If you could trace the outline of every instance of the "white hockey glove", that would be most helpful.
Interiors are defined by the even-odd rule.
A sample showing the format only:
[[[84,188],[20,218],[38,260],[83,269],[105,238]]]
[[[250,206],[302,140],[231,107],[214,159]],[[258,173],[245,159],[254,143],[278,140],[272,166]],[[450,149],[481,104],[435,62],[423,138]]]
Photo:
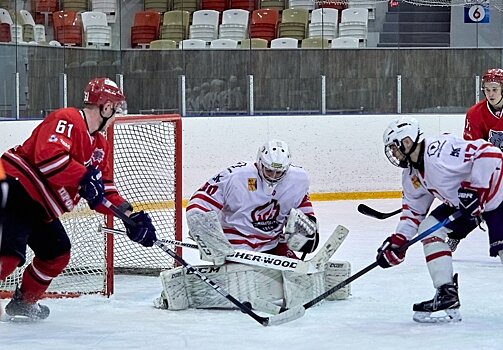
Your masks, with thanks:
[[[285,236],[288,247],[293,250],[305,253],[311,253],[316,250],[319,240],[318,225],[315,217],[308,216],[298,209],[292,208],[288,216],[288,220],[285,226]]]
[[[189,229],[189,236],[197,243],[200,253],[200,259],[211,262],[216,265],[224,265],[226,256],[234,253],[234,250],[228,240],[224,235],[223,231],[216,212],[211,211],[204,213],[198,212],[192,213],[187,216],[187,221]]]

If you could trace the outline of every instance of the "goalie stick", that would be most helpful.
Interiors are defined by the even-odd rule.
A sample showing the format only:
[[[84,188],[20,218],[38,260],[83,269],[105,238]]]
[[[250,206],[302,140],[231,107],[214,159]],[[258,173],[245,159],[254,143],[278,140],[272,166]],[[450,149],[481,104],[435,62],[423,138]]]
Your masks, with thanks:
[[[183,266],[186,270],[199,278],[211,287],[217,292],[236,306],[244,313],[247,314],[263,326],[276,325],[282,324],[294,320],[303,316],[306,309],[301,306],[296,307],[279,314],[266,317],[261,316],[255,313],[249,306],[242,303],[231,295],[220,286],[203,274],[201,273],[173,251],[163,242],[157,239],[154,244],[165,252]],[[113,215],[126,222],[130,225],[134,226],[137,224],[132,220],[113,204],[108,199],[104,198],[102,203],[113,212]]]
[[[259,252],[243,250],[236,250],[234,254],[226,257],[226,260],[233,262],[285,271],[290,271],[302,274],[312,273],[317,272],[322,270],[324,265],[340,246],[349,232],[345,227],[338,225],[332,234],[318,251],[313,258],[306,261]],[[161,241],[165,243],[187,248],[198,249],[197,244],[188,243],[170,239],[162,239]],[[126,235],[125,231],[99,226],[98,232]]]
[[[377,260],[361,270],[333,287],[312,300],[308,302],[303,305],[304,311],[318,303],[326,298],[333,293],[349,284],[355,280],[373,269],[378,266],[379,266]],[[445,226],[463,215],[460,211],[457,211],[442,221],[431,227],[422,233],[418,235],[399,248],[399,251],[403,251],[412,245],[419,241],[423,239],[437,230]]]
[[[382,220],[390,217],[400,213],[402,210],[401,208],[391,212],[386,213],[384,212],[380,212],[364,204],[359,204],[357,208],[358,211],[362,214]]]

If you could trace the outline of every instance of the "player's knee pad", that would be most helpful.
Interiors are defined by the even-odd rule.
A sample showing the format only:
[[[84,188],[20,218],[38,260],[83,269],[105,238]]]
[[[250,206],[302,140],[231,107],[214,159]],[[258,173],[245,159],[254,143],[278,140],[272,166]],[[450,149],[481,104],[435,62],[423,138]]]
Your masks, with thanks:
[[[425,255],[427,261],[436,254],[451,253],[451,251],[446,241],[448,236],[452,231],[448,227],[443,226],[433,232],[422,240],[423,248]],[[436,218],[430,215],[422,221],[418,229],[418,235],[430,229],[439,223],[439,222]]]
[[[33,268],[37,271],[48,277],[53,278],[58,276],[64,269],[68,265],[70,258],[70,253],[69,251],[59,256],[49,260],[43,260],[35,256],[32,263]]]
[[[260,299],[267,302],[272,302],[283,299],[283,289],[281,271],[238,264],[228,264],[220,266],[206,265],[193,267],[242,302],[249,301],[253,304],[253,300]],[[162,301],[154,302],[156,306],[173,310],[182,310],[188,308],[236,308],[233,304],[197,276],[188,272],[185,268],[179,267],[174,269],[163,271],[160,275],[163,286]]]
[[[451,231],[452,230],[444,226],[440,228],[422,240],[426,263],[434,285],[436,288],[444,284],[452,282],[453,269],[452,264],[452,252],[450,246],[446,243],[446,239]],[[428,216],[421,224],[419,228],[419,234],[429,229],[440,222],[432,216]]]
[[[326,290],[328,290],[345,280],[349,278],[351,274],[351,265],[349,261],[329,261],[325,266],[325,278]],[[340,289],[336,291],[326,298],[328,300],[341,300],[346,299],[350,296],[351,292],[351,286],[352,285],[348,284]]]

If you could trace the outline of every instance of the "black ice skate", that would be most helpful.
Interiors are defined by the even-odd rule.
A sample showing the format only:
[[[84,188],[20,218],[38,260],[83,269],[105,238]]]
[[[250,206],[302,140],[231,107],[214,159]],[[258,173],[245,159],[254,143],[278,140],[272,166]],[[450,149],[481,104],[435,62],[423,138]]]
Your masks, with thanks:
[[[17,288],[10,302],[6,305],[5,309],[6,317],[11,320],[31,320],[33,321],[46,319],[49,315],[50,311],[48,307],[37,303],[28,303],[22,300],[22,295],[20,290],[21,289]]]
[[[419,303],[413,304],[413,312],[414,310],[413,320],[417,322],[424,323],[449,322],[457,322],[461,321],[461,315],[459,311],[460,305],[458,294],[458,277],[456,273],[453,278],[453,283],[445,284],[439,287],[437,290],[434,298],[430,300]],[[436,312],[441,311],[445,312],[445,315],[438,315],[432,316],[432,313]]]

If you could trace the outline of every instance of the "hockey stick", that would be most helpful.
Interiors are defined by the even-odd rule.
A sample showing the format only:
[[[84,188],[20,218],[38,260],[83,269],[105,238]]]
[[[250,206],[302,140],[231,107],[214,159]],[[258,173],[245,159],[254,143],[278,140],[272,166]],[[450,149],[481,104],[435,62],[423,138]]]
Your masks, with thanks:
[[[312,273],[320,271],[320,267],[309,261],[303,261],[296,259],[259,252],[243,250],[235,250],[234,254],[227,256],[225,260],[232,262],[240,263],[248,265],[269,268],[282,271],[290,271],[302,274]],[[194,249],[198,249],[197,245],[192,243],[188,243],[170,239],[161,239],[161,241],[168,244],[172,244],[176,246]],[[98,232],[126,235],[126,231],[99,226],[98,228]]]
[[[377,261],[376,261],[361,270],[333,287],[312,300],[304,304],[303,307],[306,310],[324,299],[338,290],[344,287],[350,283],[373,269],[379,265]],[[399,251],[405,251],[409,247],[419,241],[423,239],[437,230],[445,226],[451,222],[462,216],[461,211],[457,211],[442,221],[431,227],[415,237],[399,248]]]
[[[306,310],[301,306],[296,307],[279,314],[267,317],[259,316],[246,305],[240,302],[212,280],[201,273],[173,251],[163,242],[157,239],[154,244],[165,252],[183,266],[188,272],[193,274],[199,278],[211,287],[217,292],[232,303],[242,311],[242,312],[247,314],[263,326],[276,325],[282,324],[294,320],[303,316]],[[115,216],[133,226],[137,224],[105,198],[104,198],[102,203],[113,212]]]
[[[388,213],[382,212],[380,212],[364,204],[359,204],[357,210],[362,214],[382,220],[390,217],[400,213],[402,210],[401,208],[394,211]]]

